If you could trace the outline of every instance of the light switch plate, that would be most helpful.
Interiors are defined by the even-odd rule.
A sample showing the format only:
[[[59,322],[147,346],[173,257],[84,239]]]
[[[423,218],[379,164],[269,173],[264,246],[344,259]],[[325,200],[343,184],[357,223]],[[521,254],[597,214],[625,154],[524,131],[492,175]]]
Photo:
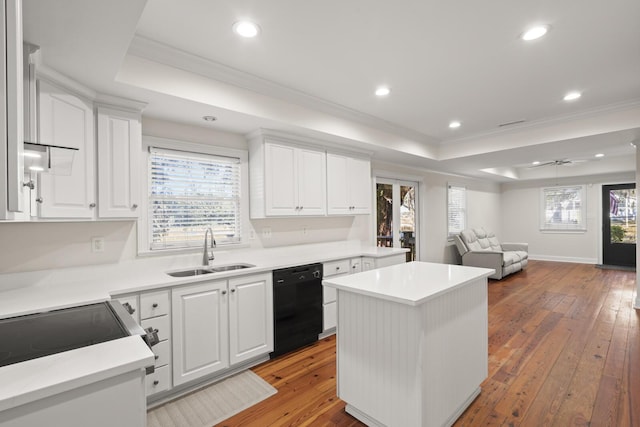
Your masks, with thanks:
[[[91,248],[92,252],[96,253],[97,252],[104,252],[105,241],[104,237],[92,237],[91,240]]]

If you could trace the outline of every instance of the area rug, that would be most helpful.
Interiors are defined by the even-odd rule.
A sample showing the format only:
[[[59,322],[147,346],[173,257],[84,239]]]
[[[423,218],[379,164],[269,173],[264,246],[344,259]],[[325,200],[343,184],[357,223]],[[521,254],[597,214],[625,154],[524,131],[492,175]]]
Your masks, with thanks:
[[[212,385],[150,410],[147,414],[147,427],[210,427],[242,411],[275,394],[278,391],[252,371],[247,370]]]

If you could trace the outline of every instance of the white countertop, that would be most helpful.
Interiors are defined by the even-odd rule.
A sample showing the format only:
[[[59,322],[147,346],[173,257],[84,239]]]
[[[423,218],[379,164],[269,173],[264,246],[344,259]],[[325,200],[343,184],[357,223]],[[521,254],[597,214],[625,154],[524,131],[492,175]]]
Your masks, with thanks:
[[[463,266],[422,262],[411,262],[341,277],[323,279],[323,285],[345,291],[361,294],[414,306],[419,305],[441,294],[478,279],[486,278],[495,273],[494,269],[489,269]]]
[[[41,399],[79,387],[149,366],[154,363],[154,355],[144,342],[139,336],[130,336],[89,346],[66,352],[60,353],[6,366],[0,368],[0,411]],[[73,357],[69,357],[69,353],[73,353]]]
[[[363,245],[356,241],[346,241],[263,249],[241,250],[214,250],[215,260],[210,262],[212,266],[240,263],[254,264],[255,267],[221,273],[179,278],[169,276],[165,272],[201,266],[202,253],[169,256],[140,258],[134,261],[112,264],[8,274],[0,274],[0,319],[87,304],[109,300],[112,296],[196,282],[271,271],[277,269],[318,262],[324,262],[360,256],[365,256],[377,258],[405,253],[407,249],[381,248]]]
[[[274,269],[362,256],[377,258],[406,253],[406,249],[380,248],[362,245],[356,241],[338,242],[254,250],[213,250],[216,257],[210,266],[244,263],[252,264],[256,267],[227,272],[182,278],[171,277],[165,272],[200,266],[202,253],[144,258],[124,263],[7,274],[0,274],[0,319],[105,301],[117,295],[168,287],[208,280],[214,280],[236,276],[269,272]],[[153,354],[139,337],[133,336],[107,342],[6,366],[0,368],[0,411],[36,400],[115,375],[153,364]]]

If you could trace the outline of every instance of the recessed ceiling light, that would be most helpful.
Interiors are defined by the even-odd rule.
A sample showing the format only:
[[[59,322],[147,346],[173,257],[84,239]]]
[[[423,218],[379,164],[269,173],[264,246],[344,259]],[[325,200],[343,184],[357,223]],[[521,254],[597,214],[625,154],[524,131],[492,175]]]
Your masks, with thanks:
[[[216,121],[218,119],[214,116],[208,115],[202,117],[203,120],[210,122]]]
[[[461,126],[461,122],[457,121],[451,121],[449,124],[449,128],[453,129],[458,128]]]
[[[540,161],[534,161],[533,160],[532,165],[539,165],[540,163]]]
[[[605,156],[603,153],[599,153],[594,156],[597,158],[601,158]]]
[[[260,29],[258,25],[252,22],[248,21],[238,21],[233,25],[233,29],[235,33],[243,37],[248,38],[252,38],[258,35],[260,31]]]
[[[566,101],[570,101],[575,100],[581,97],[581,93],[577,91],[573,91],[566,94],[563,99]]]
[[[383,97],[389,95],[391,91],[389,87],[385,86],[381,86],[376,89],[375,94],[376,96]]]
[[[522,40],[529,41],[537,39],[545,35],[548,31],[550,27],[547,25],[541,25],[530,28],[521,35]]]

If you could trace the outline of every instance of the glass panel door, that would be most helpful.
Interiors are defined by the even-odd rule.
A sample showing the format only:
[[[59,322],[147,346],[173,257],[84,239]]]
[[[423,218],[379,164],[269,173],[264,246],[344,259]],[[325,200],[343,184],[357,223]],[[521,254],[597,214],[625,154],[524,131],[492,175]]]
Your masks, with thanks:
[[[412,261],[418,259],[417,254],[418,218],[416,210],[417,206],[417,183],[378,178],[376,185],[376,204],[377,208],[376,225],[376,243],[378,247],[396,247],[408,248],[407,261]]]
[[[603,186],[602,198],[603,218],[603,264],[610,265],[627,266],[631,267],[636,265],[636,222],[637,202],[635,184],[620,184]]]

